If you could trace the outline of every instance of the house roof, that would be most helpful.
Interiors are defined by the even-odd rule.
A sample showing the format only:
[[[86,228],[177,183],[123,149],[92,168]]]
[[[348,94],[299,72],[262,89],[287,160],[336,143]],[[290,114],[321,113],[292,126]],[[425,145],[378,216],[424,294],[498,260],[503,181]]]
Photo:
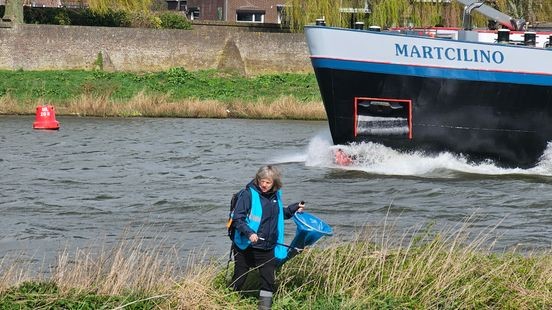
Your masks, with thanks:
[[[24,0],[23,3],[23,5],[30,6],[49,7],[58,7],[62,6],[61,0]]]
[[[241,7],[237,7],[236,10],[237,11],[245,13],[265,13],[266,10],[258,7],[252,6],[239,6]]]

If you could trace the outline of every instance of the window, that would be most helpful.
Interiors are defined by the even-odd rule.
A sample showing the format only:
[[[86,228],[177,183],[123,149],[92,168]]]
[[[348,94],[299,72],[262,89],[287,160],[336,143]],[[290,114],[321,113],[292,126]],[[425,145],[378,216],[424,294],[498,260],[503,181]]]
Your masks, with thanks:
[[[264,18],[265,12],[263,11],[237,11],[236,14],[236,21],[241,22],[249,22],[260,23],[264,23]]]
[[[198,20],[200,17],[200,8],[198,7],[188,7],[188,12],[190,21],[191,20]]]

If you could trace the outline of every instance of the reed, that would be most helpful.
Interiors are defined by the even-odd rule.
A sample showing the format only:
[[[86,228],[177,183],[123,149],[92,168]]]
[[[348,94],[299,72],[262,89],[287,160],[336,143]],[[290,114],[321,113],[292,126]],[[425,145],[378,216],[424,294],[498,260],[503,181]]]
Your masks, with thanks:
[[[144,237],[123,238],[115,247],[110,249],[102,248],[96,251],[92,249],[85,250],[77,248],[73,254],[67,249],[62,250],[58,257],[57,264],[53,269],[51,280],[58,286],[60,294],[80,292],[94,292],[101,295],[120,295],[130,291],[153,295],[171,286],[179,265],[176,251],[161,248],[162,242],[145,242]]]
[[[267,102],[266,100],[262,100],[252,103],[236,102],[232,102],[228,105],[227,109],[229,117],[246,118],[271,119],[285,119],[308,120],[322,120],[326,119],[326,114],[323,105],[319,102],[300,102],[295,98],[288,96],[283,96],[272,102]]]
[[[514,249],[508,253],[492,253],[491,230],[474,238],[467,232],[467,225],[455,231],[429,232],[419,231],[405,244],[406,235],[398,236],[390,231],[367,230],[362,236],[351,242],[332,244],[324,249],[307,251],[285,266],[280,275],[280,298],[293,300],[293,304],[312,303],[338,304],[345,308],[368,308],[421,309],[444,308],[460,309],[481,308],[512,309],[541,309],[552,307],[552,252],[522,254],[516,254]],[[294,296],[303,296],[303,300],[295,300]]]
[[[307,249],[284,265],[277,275],[278,289],[274,303],[276,309],[442,309],[549,309],[552,305],[552,250],[518,253],[516,249],[500,252],[494,250],[494,227],[489,228],[476,235],[470,232],[468,224],[441,230],[426,226],[399,233],[392,223],[384,222],[373,227],[368,227],[351,241],[341,242],[336,238],[327,240],[315,248]],[[30,308],[61,308],[65,309],[100,308],[124,309],[128,307],[155,309],[256,309],[256,298],[242,296],[226,288],[226,254],[220,258],[208,257],[205,251],[197,250],[184,262],[176,255],[176,251],[158,238],[148,239],[138,235],[124,236],[118,244],[72,251],[62,250],[54,267],[44,275],[31,275],[29,265],[14,264],[10,261],[0,260],[0,308],[5,309],[26,305]]]
[[[181,100],[172,100],[166,95],[146,95],[143,91],[139,93],[127,101],[118,101],[110,99],[108,95],[96,95],[84,94],[66,104],[56,105],[56,115],[73,115],[85,117],[174,117],[197,118],[241,118],[274,119],[317,120],[323,120],[327,117],[322,103],[314,101],[302,102],[291,96],[282,96],[275,100],[270,101],[263,99],[252,102],[237,101],[223,102],[216,100],[202,100],[193,98]],[[8,96],[0,97],[0,114],[13,115],[34,114],[37,105],[50,104],[44,100],[40,100],[32,104],[28,102],[21,103]]]
[[[35,279],[39,280],[31,271],[34,267],[31,259],[20,253],[14,257],[8,256],[4,256],[0,261],[0,294],[4,292],[10,288],[14,286],[18,286],[26,281],[30,281],[31,279]]]
[[[19,102],[14,98],[8,94],[0,97],[0,115],[4,114],[5,115],[11,115],[28,114],[32,113],[31,106],[24,103]]]
[[[188,267],[183,274],[175,283],[172,293],[171,304],[180,309],[245,309],[252,308],[252,302],[245,299],[240,299],[238,295],[227,288],[222,280],[220,260],[215,260],[206,256],[204,252],[198,251],[191,255],[186,263]]]
[[[61,106],[58,110],[58,115],[98,116],[101,117],[175,117],[222,118],[227,117],[226,106],[221,102],[214,100],[200,100],[194,99],[178,101],[172,101],[165,95],[147,95],[143,92],[139,92],[138,94],[127,101],[122,102],[109,99],[108,96],[98,96],[82,95],[78,98],[70,102],[67,107]]]

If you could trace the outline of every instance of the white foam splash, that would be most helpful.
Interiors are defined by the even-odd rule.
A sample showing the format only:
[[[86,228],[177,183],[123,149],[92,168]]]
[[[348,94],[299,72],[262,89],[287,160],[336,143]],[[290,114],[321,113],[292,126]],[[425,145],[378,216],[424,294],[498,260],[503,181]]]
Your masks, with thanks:
[[[307,154],[305,162],[306,166],[323,166],[327,167],[333,164],[332,147],[333,145],[331,141],[331,138],[328,132],[323,132],[325,133],[320,133],[311,139],[307,148]]]
[[[545,175],[552,175],[552,142],[548,142],[547,147],[543,153],[537,165],[533,168],[532,168],[528,170],[534,173],[534,174]]]
[[[306,166],[334,168],[349,170],[355,170],[384,175],[421,176],[430,177],[451,177],[456,172],[489,175],[503,175],[514,174],[531,175],[552,176],[552,143],[549,143],[547,148],[538,164],[534,167],[529,169],[500,167],[490,160],[476,164],[467,160],[465,157],[447,152],[443,152],[436,155],[429,155],[418,152],[400,152],[380,144],[369,142],[344,145],[333,145],[329,133],[321,133],[312,138],[304,153],[292,155],[287,158],[279,158],[278,162],[291,162],[290,157],[295,162],[304,161]],[[337,148],[341,148],[346,153],[355,159],[351,165],[345,166],[338,165],[334,161],[334,153]]]
[[[307,159],[308,154],[302,152],[300,153],[292,153],[279,156],[275,158],[270,161],[269,162],[277,164],[290,163],[305,162]]]
[[[302,149],[296,152],[291,152],[286,154],[282,154],[272,158],[269,162],[276,164],[304,162],[309,166],[324,166],[331,163],[330,152],[330,146],[332,146],[331,139],[329,131],[322,131],[310,140],[307,150]]]

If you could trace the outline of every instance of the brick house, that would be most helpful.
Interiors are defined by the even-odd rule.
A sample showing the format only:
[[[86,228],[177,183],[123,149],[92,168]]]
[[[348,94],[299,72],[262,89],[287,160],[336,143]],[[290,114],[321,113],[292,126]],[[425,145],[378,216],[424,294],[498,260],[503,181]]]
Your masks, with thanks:
[[[190,20],[215,20],[233,22],[268,23],[275,24],[281,24],[283,20],[283,9],[286,0],[166,0],[167,8],[174,11],[178,10],[187,15]],[[72,8],[87,7],[87,0],[23,0],[24,6],[41,7],[68,7]],[[6,0],[0,0],[0,5],[5,4]]]
[[[62,5],[62,1],[60,0],[24,0],[23,3],[24,6],[39,7],[61,7]]]
[[[78,8],[87,6],[87,0],[23,0],[22,2],[24,6],[39,7],[69,7]],[[6,0],[0,0],[0,5],[6,5]]]
[[[224,20],[224,14],[225,0],[167,0],[167,6],[168,10],[179,10],[186,14],[190,20]]]
[[[59,0],[23,0],[22,2],[24,6],[46,7],[60,7],[61,5],[61,1]],[[0,5],[6,5],[6,0],[0,0]]]
[[[283,11],[285,0],[194,0],[167,0],[167,5],[169,10],[178,10],[178,5],[180,5],[180,10],[186,12],[187,16],[192,20],[218,20],[232,22],[272,23],[277,24],[282,23],[283,17]]]
[[[282,23],[283,15],[282,17],[285,0],[259,0],[255,1],[241,0],[227,0],[227,10],[226,21],[244,22],[267,23],[273,23],[278,24]]]
[[[88,1],[86,0],[61,0],[62,6],[69,8],[84,8],[88,7]]]

